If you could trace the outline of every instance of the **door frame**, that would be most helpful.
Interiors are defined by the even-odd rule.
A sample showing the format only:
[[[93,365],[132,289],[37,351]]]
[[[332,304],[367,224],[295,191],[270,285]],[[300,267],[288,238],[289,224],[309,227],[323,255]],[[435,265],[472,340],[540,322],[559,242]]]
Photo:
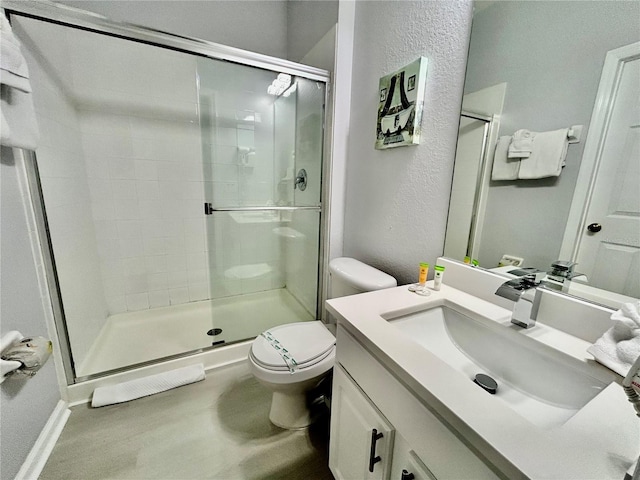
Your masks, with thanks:
[[[587,223],[587,215],[592,199],[598,172],[601,164],[604,141],[608,133],[613,107],[615,103],[624,64],[640,58],[640,42],[636,42],[610,51],[606,55],[591,117],[591,121],[570,210],[566,227],[561,246],[559,258],[576,261],[580,247],[582,235]]]

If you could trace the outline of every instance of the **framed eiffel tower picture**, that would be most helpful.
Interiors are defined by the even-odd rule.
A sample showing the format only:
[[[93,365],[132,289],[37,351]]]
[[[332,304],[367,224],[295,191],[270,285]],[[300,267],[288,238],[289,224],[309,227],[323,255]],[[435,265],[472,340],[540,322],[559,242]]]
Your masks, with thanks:
[[[424,104],[425,87],[427,71],[427,60],[424,56],[407,65],[402,69],[380,78],[379,87],[379,103],[377,116],[376,149],[385,149],[403,146],[420,144],[420,128]]]

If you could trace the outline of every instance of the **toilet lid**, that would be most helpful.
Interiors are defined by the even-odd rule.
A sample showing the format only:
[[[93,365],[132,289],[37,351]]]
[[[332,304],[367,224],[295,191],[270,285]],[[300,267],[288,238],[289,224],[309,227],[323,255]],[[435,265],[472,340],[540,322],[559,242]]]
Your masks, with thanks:
[[[311,366],[326,358],[333,350],[335,346],[335,338],[320,321],[307,321],[287,324],[272,328],[264,332],[254,340],[251,349],[251,355],[254,361],[264,368],[275,370],[289,370],[288,358],[292,358],[295,362],[296,368],[303,368]]]

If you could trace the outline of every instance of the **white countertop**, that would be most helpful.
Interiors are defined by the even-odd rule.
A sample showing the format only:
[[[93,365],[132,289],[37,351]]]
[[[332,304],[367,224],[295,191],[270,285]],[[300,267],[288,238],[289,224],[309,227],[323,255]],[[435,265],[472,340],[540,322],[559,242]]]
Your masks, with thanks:
[[[536,426],[509,408],[499,403],[425,348],[407,339],[408,337],[381,316],[390,312],[407,314],[449,302],[479,314],[508,328],[511,315],[510,311],[443,284],[441,290],[425,298],[408,291],[406,286],[328,300],[328,311],[424,402],[434,409],[473,446],[510,478],[523,475],[530,478],[579,479],[623,479],[626,471],[637,458],[640,448],[640,422],[620,385],[621,377],[596,363],[586,351],[589,343],[548,326],[539,320],[535,327],[517,331],[562,352],[575,360],[578,368],[607,383],[612,382],[564,424],[553,428]]]

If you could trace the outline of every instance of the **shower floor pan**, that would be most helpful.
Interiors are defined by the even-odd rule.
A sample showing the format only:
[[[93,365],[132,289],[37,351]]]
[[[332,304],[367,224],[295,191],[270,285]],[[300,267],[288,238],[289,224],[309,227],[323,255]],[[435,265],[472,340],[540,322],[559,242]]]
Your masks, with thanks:
[[[231,343],[252,338],[272,326],[301,321],[309,321],[315,319],[285,288],[256,293],[120,314],[110,316],[89,352],[86,359],[75,371],[78,378],[210,347],[214,342]],[[223,329],[221,334],[213,336],[206,334],[213,328]]]

